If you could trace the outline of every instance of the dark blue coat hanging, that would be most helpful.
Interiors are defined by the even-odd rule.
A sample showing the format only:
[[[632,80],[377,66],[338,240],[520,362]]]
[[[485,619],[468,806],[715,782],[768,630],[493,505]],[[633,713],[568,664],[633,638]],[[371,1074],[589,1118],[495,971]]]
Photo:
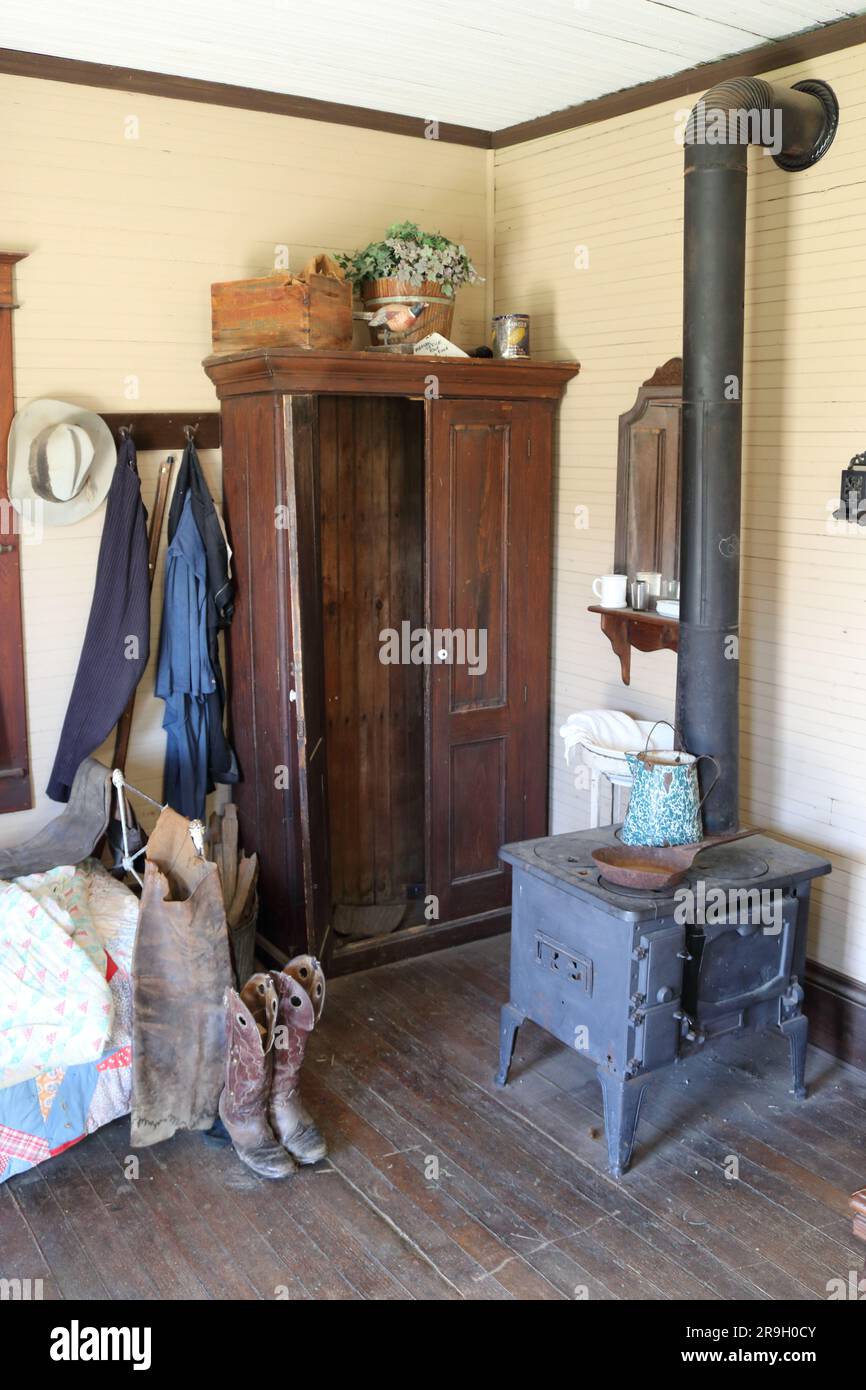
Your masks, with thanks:
[[[167,739],[163,798],[166,804],[189,819],[203,819],[209,782],[209,704],[217,685],[208,650],[207,614],[208,594],[206,549],[195,520],[191,498],[187,496],[174,537],[167,551],[163,615],[155,693],[166,705],[163,723]]]
[[[230,625],[233,614],[234,585],[229,573],[229,551],[218,513],[208,488],[193,440],[189,439],[183,454],[168,518],[168,539],[172,544],[188,504],[205,551],[207,594],[205,609],[207,647],[215,685],[207,699],[207,733],[208,745],[207,792],[213,791],[215,783],[234,783],[239,779],[235,755],[224,731],[226,697],[219,650],[219,632]]]
[[[114,728],[144,672],[149,656],[150,628],[150,585],[148,567],[147,515],[142,501],[135,446],[129,435],[121,443],[108,497],[88,626],[47,792],[56,801],[67,802],[79,763],[99,748]]]

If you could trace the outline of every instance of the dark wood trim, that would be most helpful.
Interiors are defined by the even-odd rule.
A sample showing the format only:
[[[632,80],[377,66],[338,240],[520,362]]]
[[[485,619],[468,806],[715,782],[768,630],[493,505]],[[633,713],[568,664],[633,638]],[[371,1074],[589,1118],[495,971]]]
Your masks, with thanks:
[[[208,356],[202,363],[221,400],[263,392],[386,395],[424,399],[434,377],[436,398],[529,399],[559,399],[570,379],[579,373],[579,363],[469,358],[449,358],[357,351],[311,352],[305,349],[276,347],[267,349],[257,348],[230,354]]]
[[[866,1189],[853,1194],[850,1203],[853,1214],[853,1234],[860,1239],[866,1241]]]
[[[848,977],[812,961],[807,961],[805,1009],[810,1022],[810,1042],[841,1060],[866,1071],[866,986]]]
[[[197,449],[219,448],[221,444],[221,417],[219,412],[186,412],[175,410],[167,412],[126,413],[122,412],[102,414],[103,419],[116,438],[121,426],[132,425],[134,442],[138,451],[172,449],[182,452],[185,445],[184,426],[196,426],[195,442]]]
[[[866,42],[866,17],[858,15],[768,43],[735,55],[698,65],[533,119],[492,132],[492,148],[502,148],[627,114],[666,101],[694,96],[729,78],[758,75]]]
[[[368,969],[508,932],[511,925],[511,907],[442,923],[425,923],[387,935],[334,946],[327,956],[327,971],[329,978]],[[289,955],[259,931],[256,938],[258,956],[281,967],[287,963]]]
[[[502,148],[629,113],[665,101],[691,96],[729,77],[757,75],[866,42],[866,16],[855,16],[768,43],[739,54],[687,68],[665,77],[652,80],[495,131],[443,122],[439,123],[438,140],[480,148]],[[0,73],[242,109],[424,138],[429,120],[375,109],[229,84],[10,49],[0,48]]]
[[[407,116],[375,109],[229,84],[10,49],[0,48],[0,73],[247,110],[376,130],[386,133],[423,138],[430,119]],[[482,129],[440,121],[437,137],[438,141],[488,149],[491,145],[491,133]]]
[[[497,910],[445,923],[420,925],[395,932],[391,935],[354,942],[335,948],[330,958],[328,974],[332,977],[369,969],[388,963],[471,942],[507,932],[511,924],[511,909]]]
[[[0,505],[0,534],[0,608],[3,614],[0,629],[0,731],[2,738],[0,749],[0,813],[12,813],[29,809],[33,806],[29,761],[25,658],[24,652],[20,565],[21,535],[8,501],[7,476],[7,443],[14,412],[14,376],[12,314],[15,308],[14,267],[28,253],[2,252],[0,256]]]

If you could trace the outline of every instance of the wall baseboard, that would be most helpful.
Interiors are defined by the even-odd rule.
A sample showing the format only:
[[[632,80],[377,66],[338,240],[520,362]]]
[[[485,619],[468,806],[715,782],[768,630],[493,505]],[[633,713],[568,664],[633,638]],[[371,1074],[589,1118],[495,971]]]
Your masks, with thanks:
[[[810,1024],[810,1042],[845,1062],[866,1071],[866,986],[813,961],[808,961],[805,982],[806,995],[805,1008]]]

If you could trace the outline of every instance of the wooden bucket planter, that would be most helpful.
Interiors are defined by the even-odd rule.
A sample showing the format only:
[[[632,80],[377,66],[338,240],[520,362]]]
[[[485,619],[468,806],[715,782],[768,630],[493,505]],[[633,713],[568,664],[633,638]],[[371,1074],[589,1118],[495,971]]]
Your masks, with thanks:
[[[389,331],[388,338],[390,342],[409,343],[417,342],[435,330],[450,340],[454,313],[454,297],[445,295],[440,284],[433,282],[424,282],[419,285],[391,278],[362,281],[361,294],[366,311],[374,313],[380,308],[393,304],[426,302],[428,306],[413,328],[401,335]],[[373,341],[382,345],[385,341],[385,330],[381,328],[370,328]]]

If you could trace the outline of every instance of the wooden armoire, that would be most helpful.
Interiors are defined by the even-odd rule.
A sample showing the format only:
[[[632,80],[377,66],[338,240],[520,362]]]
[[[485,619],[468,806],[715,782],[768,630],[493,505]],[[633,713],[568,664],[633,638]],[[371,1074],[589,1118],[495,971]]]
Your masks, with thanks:
[[[511,876],[496,854],[502,843],[544,834],[547,820],[553,432],[557,403],[578,364],[268,348],[210,357],[203,364],[221,400],[224,507],[234,566],[237,605],[227,644],[231,731],[242,777],[235,791],[243,845],[260,856],[260,950],[278,961],[304,948],[326,957],[333,974],[499,931],[508,923]],[[331,923],[339,906],[408,904],[407,926],[369,939],[335,939]]]

